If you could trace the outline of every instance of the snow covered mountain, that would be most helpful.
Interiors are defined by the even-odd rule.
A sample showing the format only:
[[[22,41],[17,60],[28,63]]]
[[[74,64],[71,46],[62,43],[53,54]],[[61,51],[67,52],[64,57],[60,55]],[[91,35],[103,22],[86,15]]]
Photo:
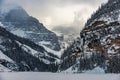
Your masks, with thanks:
[[[65,52],[62,57],[61,64],[59,68],[59,70],[63,71],[67,69],[67,71],[82,73],[90,71],[94,71],[99,69],[101,71],[97,73],[103,72],[106,73],[120,73],[120,0],[109,0],[108,3],[105,4],[100,7],[96,13],[95,12],[87,22],[84,28],[81,32],[80,35],[80,39],[76,40]]]
[[[45,28],[46,27],[35,18],[29,15],[22,7],[12,4],[7,4],[7,6],[4,2],[4,0],[1,4],[0,9],[0,21],[4,26],[7,30],[14,34],[19,36],[22,37],[26,38],[36,43],[37,44],[41,45],[42,44],[52,49],[53,50],[58,51],[60,50],[60,46],[58,40],[58,38],[55,33],[52,32]],[[45,41],[44,42],[44,43],[41,42]]]
[[[56,72],[58,68],[58,66],[59,58],[55,55],[46,51],[43,47],[36,44],[28,39],[22,38],[15,35],[6,30],[5,28],[1,27],[0,28],[0,71],[45,71]]]
[[[107,0],[109,1],[105,4],[102,4],[100,8],[99,6],[99,9],[92,15],[90,19],[89,18],[85,26],[87,27],[88,26],[92,23],[96,21],[107,21],[111,22],[116,21],[120,21],[120,0]]]

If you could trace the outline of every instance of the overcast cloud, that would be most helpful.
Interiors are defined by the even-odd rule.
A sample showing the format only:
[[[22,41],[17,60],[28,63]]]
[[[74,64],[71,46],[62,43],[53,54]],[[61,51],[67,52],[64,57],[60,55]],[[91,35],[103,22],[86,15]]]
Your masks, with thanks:
[[[36,17],[41,22],[49,29],[51,29],[51,30],[55,28],[56,30],[58,26],[59,27],[62,26],[61,28],[71,27],[68,29],[74,28],[75,31],[73,31],[78,33],[82,28],[83,28],[86,21],[95,10],[99,7],[101,3],[104,3],[108,1],[106,0],[6,0],[7,3],[15,3],[20,5],[24,8],[25,8],[28,13],[32,16]],[[78,31],[78,32],[76,31],[77,29]],[[59,30],[60,28],[58,28]]]

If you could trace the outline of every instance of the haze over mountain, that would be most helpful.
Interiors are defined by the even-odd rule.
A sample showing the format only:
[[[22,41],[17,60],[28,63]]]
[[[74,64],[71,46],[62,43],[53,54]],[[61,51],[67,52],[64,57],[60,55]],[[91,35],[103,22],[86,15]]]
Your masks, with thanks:
[[[9,3],[7,3],[2,0],[1,0],[2,4],[1,2],[0,13],[0,18],[1,24],[3,24],[4,25],[6,29],[15,34],[19,36],[27,38],[31,40],[32,41],[33,41],[38,44],[43,44],[42,42],[45,41],[43,42],[47,41],[45,42],[49,44],[44,44],[45,45],[49,47],[54,50],[60,50],[60,47],[57,36],[56,35],[56,34],[50,31],[41,23],[35,18],[31,16],[20,6],[15,4]]]
[[[83,27],[86,21],[90,16],[93,12],[94,11],[98,8],[101,3],[104,3],[108,0],[89,0],[91,1],[87,0],[6,0],[6,3],[13,3],[21,5],[29,14],[35,17],[49,29],[51,30],[55,27],[61,27],[59,26],[69,27],[73,27],[77,29],[77,32],[78,34],[80,29],[81,30]],[[79,27],[79,31],[77,28]],[[76,20],[78,21],[75,21]]]

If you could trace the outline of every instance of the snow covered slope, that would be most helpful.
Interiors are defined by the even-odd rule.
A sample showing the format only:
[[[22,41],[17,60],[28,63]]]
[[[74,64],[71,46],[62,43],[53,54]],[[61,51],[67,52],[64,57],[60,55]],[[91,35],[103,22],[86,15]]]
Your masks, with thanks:
[[[61,62],[62,63],[60,67],[61,67],[61,70],[65,70],[70,67],[72,66],[71,71],[75,71],[79,73],[82,73],[87,71],[91,71],[97,68],[98,70],[98,67],[101,68],[101,72],[103,69],[105,73],[120,73],[120,23],[119,18],[120,12],[119,14],[120,8],[120,0],[109,0],[108,3],[107,3],[104,5],[94,14],[92,16],[88,21],[86,25],[82,31],[81,31],[80,35],[80,39],[75,42],[72,46],[70,46],[63,56]]]
[[[58,67],[59,59],[57,56],[51,53],[46,51],[43,47],[38,45],[31,41],[27,39],[19,37],[11,33],[4,28],[2,27],[0,27],[0,64],[9,69],[12,71],[49,71],[56,72]],[[4,67],[0,68],[0,69],[4,69],[2,68]]]
[[[90,19],[89,18],[85,26],[87,27],[96,21],[108,21],[109,22],[120,21],[120,0],[107,0],[109,1],[105,4],[102,4],[100,8],[92,15]]]
[[[29,15],[22,7],[12,4],[7,5],[7,6],[3,3],[0,4],[2,4],[1,6],[3,7],[0,7],[0,21],[4,26],[5,28],[14,34],[18,36],[23,37],[29,39],[37,44],[42,41],[50,42],[50,44],[45,44],[45,46],[49,47],[51,49],[58,51],[60,50],[60,46],[58,40],[58,38],[54,32],[50,31],[47,29],[46,28],[46,27],[35,18]],[[7,11],[3,11],[4,7]],[[15,7],[10,7],[13,6]],[[2,1],[4,2],[4,0]]]
[[[0,64],[0,72],[10,72],[11,70],[7,68]]]
[[[12,60],[1,51],[0,52],[0,59],[2,59],[6,60],[10,62],[15,62]]]

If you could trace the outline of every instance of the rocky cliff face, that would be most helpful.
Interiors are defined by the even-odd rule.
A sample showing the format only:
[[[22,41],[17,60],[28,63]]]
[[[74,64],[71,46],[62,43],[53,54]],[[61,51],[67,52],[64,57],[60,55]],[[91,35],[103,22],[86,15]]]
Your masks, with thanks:
[[[18,6],[17,7],[13,7],[9,9],[9,7],[7,11],[3,11],[3,9],[2,11],[3,7],[0,7],[1,8],[0,11],[0,20],[2,24],[3,24],[5,28],[14,34],[19,35],[17,36],[23,37],[29,39],[34,42],[41,45],[41,44],[46,46],[54,50],[58,51],[60,50],[60,46],[58,40],[58,38],[55,33],[52,32],[45,28],[46,27],[35,18],[31,16],[28,15],[26,11],[22,8]],[[41,43],[44,42],[43,41],[47,43],[45,44]],[[48,43],[50,44],[47,44]]]
[[[41,71],[46,72],[44,71],[56,72],[58,68],[58,64],[57,64],[59,60],[59,58],[55,55],[53,55],[53,54],[46,51],[43,47],[38,45],[31,41],[27,39],[19,37],[11,33],[2,27],[0,27],[0,71]]]
[[[97,12],[93,14],[91,18],[90,18],[86,24],[85,28],[81,31],[80,35],[80,39],[76,42],[72,45],[75,45],[70,49],[72,50],[68,52],[70,53],[71,54],[66,57],[63,56],[61,63],[65,65],[61,66],[61,70],[64,70],[70,67],[70,70],[76,72],[87,72],[88,70],[92,70],[99,67],[103,72],[110,73],[120,73],[120,25],[119,21],[120,9],[119,4],[120,6],[120,0],[109,0],[108,3],[107,3],[100,8]],[[68,53],[67,51],[64,55]],[[77,45],[74,44],[77,43]],[[69,63],[66,62],[70,61],[69,62]]]

